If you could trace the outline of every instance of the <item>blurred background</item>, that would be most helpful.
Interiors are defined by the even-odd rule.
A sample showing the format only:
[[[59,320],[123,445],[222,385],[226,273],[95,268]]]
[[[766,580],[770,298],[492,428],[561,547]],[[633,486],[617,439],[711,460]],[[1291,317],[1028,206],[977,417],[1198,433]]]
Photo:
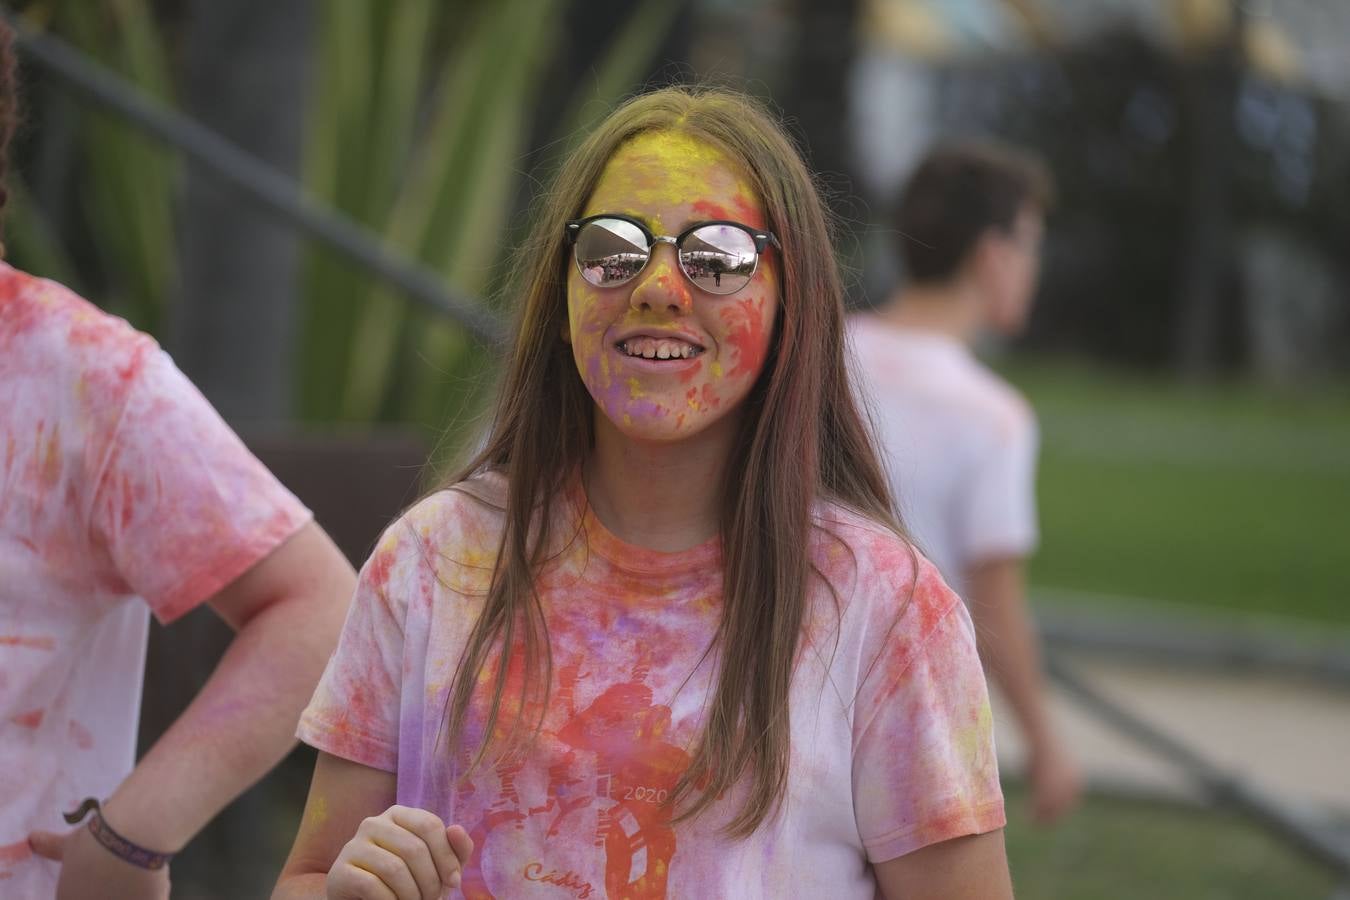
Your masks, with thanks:
[[[6,244],[14,265],[59,280],[156,337],[251,446],[310,506],[358,565],[380,530],[472,436],[488,400],[511,298],[499,294],[535,197],[570,144],[628,93],[673,80],[717,80],[762,96],[787,117],[840,218],[839,250],[855,307],[882,302],[902,277],[888,223],[893,197],[919,155],[939,136],[993,134],[1042,153],[1060,186],[1047,234],[1042,285],[1028,334],[987,356],[1037,407],[1043,440],[1039,485],[1043,540],[1030,574],[1064,728],[1090,779],[1089,801],[1061,826],[1037,829],[1023,814],[1016,741],[1000,737],[1011,804],[1008,843],[1019,898],[1350,898],[1350,347],[1350,4],[1343,0],[457,0],[79,0],[5,3],[23,25],[26,121],[17,139]],[[175,898],[266,897],[297,824],[313,758],[302,748],[174,862]],[[152,637],[142,739],[151,742],[202,683],[224,644],[223,627],[202,611]]]

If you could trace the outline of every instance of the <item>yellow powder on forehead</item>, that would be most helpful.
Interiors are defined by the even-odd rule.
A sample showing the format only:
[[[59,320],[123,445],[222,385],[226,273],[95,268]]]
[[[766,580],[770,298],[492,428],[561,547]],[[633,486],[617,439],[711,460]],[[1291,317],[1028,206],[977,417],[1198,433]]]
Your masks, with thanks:
[[[680,131],[643,132],[621,145],[608,162],[587,208],[587,214],[651,209],[649,226],[665,234],[683,223],[662,221],[657,208],[683,206],[701,200],[712,200],[730,209],[760,209],[761,205],[751,184],[740,172],[740,165],[727,153],[707,142]],[[738,218],[730,213],[725,217]]]

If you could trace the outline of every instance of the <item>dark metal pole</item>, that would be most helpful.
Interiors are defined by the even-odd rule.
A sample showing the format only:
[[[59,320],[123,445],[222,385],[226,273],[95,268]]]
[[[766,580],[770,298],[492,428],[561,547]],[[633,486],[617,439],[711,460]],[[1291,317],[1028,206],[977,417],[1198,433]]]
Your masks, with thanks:
[[[478,339],[493,345],[505,341],[505,327],[497,316],[472,300],[447,289],[436,273],[386,248],[374,232],[305,196],[294,181],[187,117],[148,101],[114,72],[93,63],[61,41],[33,30],[7,9],[0,12],[15,30],[23,55],[87,99],[118,114],[148,134],[181,152],[185,157],[248,198],[392,284],[425,307],[453,318]]]

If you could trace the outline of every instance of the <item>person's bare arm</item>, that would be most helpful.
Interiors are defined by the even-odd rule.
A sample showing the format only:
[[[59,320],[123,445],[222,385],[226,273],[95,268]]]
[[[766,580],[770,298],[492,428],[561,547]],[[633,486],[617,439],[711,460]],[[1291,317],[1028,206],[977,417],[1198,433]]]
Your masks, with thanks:
[[[1079,797],[1081,782],[1077,767],[1057,736],[1049,715],[1040,646],[1025,595],[1024,563],[1020,557],[992,558],[970,568],[966,576],[967,600],[975,626],[980,657],[1006,697],[1026,741],[1028,752],[1028,774],[1032,795],[1032,811],[1034,819],[1047,824],[1071,809]]]
[[[104,806],[106,821],[124,837],[152,850],[172,853],[182,848],[212,817],[275,765],[293,748],[296,723],[337,640],[355,584],[355,572],[323,531],[311,522],[207,602],[237,633],[202,690],[129,775]],[[60,897],[111,896],[105,877],[127,878],[127,886],[144,885],[143,874],[96,845],[85,828],[64,837],[40,832],[32,837],[33,848],[44,855],[64,857]]]
[[[271,900],[306,900],[325,897],[325,881],[328,872],[344,846],[356,832],[364,818],[377,815],[395,803],[396,794],[396,775],[319,752],[306,805],[295,841],[281,873]]]
[[[923,898],[927,900],[1011,900],[1013,895],[1004,846],[1003,831],[999,829],[984,834],[961,837],[931,845],[894,859],[874,865],[874,869],[881,895],[886,900],[901,900],[905,898]]]
[[[295,841],[271,900],[317,900],[324,897],[339,900],[417,900],[437,898],[460,883],[460,867],[472,851],[472,842],[462,827],[446,825],[430,811],[396,806],[396,775],[319,752],[306,809]]]

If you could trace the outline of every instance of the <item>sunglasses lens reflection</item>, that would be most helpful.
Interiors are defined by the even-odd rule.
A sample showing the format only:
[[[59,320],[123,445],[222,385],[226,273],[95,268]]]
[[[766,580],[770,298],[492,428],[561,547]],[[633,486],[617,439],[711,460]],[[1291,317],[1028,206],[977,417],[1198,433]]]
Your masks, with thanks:
[[[598,219],[584,225],[577,236],[575,254],[579,271],[588,282],[598,287],[613,287],[628,281],[637,275],[647,262],[650,252],[646,237],[635,224],[619,219]]]
[[[679,257],[681,266],[692,282],[704,291],[716,294],[734,293],[744,287],[750,280],[756,270],[757,252],[754,240],[744,229],[733,225],[715,224],[699,228],[686,236],[681,245]]]

